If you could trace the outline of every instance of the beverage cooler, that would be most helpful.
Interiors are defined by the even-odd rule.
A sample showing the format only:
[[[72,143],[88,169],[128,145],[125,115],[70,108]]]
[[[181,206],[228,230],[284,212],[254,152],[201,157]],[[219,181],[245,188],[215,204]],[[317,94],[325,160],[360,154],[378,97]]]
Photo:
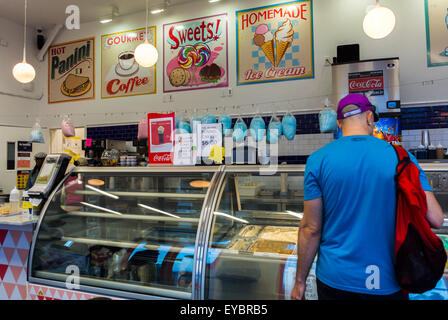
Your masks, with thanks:
[[[289,299],[296,273],[298,230],[303,211],[303,186],[304,166],[285,165],[279,167],[274,174],[262,166],[109,168],[78,167],[65,177],[44,207],[32,244],[28,269],[29,292],[32,298],[64,299],[101,296],[116,299]],[[427,164],[428,175],[443,208],[448,211],[448,168]],[[447,298],[448,267],[446,277],[440,280],[437,288],[423,295],[414,295],[414,299]],[[307,299],[316,299],[314,264],[308,279]],[[437,231],[448,246],[448,228]]]
[[[388,58],[386,59],[377,59],[365,60],[347,63],[337,63],[332,65],[333,100],[337,102],[346,95],[350,93],[369,94],[371,102],[376,106],[379,114],[395,113],[400,112],[400,92],[399,69],[399,58]]]

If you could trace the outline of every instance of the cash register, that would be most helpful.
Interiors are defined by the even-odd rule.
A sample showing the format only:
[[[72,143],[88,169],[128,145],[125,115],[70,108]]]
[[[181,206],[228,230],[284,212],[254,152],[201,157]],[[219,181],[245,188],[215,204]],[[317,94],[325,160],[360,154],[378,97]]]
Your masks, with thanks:
[[[64,154],[51,154],[46,157],[37,177],[35,184],[28,191],[29,200],[34,208],[40,208],[45,202],[48,198],[52,192],[64,177],[66,170],[71,159],[71,156]]]

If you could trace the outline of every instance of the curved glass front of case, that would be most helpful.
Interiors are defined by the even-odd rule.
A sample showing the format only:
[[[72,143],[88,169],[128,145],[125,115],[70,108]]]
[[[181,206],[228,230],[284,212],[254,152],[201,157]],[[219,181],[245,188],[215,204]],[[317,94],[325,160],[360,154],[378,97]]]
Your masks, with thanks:
[[[40,225],[34,247],[31,266],[31,277],[51,282],[57,281],[60,285],[73,280],[73,275],[78,274],[80,287],[116,290],[137,294],[142,294],[173,298],[191,298],[193,263],[198,226],[205,199],[213,178],[214,172],[164,172],[89,171],[72,173],[57,190],[47,208]]]

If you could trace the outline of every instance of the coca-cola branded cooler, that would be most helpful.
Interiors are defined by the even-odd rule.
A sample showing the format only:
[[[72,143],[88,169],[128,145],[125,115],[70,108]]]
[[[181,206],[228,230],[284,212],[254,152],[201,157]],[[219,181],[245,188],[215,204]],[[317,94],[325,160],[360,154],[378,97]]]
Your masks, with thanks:
[[[400,98],[399,75],[399,58],[389,58],[385,59],[376,59],[347,63],[333,64],[332,69],[333,91],[333,101],[337,102],[346,95],[350,93],[356,93],[367,94],[370,92],[370,100],[376,106],[379,113],[400,112]]]

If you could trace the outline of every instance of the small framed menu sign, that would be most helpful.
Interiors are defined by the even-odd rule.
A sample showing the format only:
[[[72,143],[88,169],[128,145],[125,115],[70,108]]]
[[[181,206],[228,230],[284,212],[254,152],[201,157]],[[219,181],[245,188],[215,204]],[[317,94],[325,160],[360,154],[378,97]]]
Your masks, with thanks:
[[[215,147],[222,147],[222,123],[216,123],[214,124],[201,124],[197,126],[198,134],[198,153],[203,161],[208,164],[212,164],[212,161],[209,159],[211,154]]]
[[[191,166],[195,165],[195,159],[193,156],[193,134],[175,134],[174,157],[174,165],[183,166]]]

